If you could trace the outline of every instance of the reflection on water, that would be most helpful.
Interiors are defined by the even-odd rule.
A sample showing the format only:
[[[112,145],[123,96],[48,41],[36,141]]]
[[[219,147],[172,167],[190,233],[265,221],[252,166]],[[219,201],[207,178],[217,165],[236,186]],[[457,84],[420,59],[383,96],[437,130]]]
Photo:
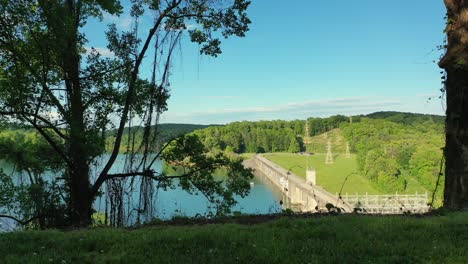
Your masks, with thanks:
[[[158,218],[165,219],[171,218],[176,215],[180,215],[192,217],[198,215],[205,215],[211,211],[214,213],[214,208],[210,208],[210,204],[202,194],[189,194],[178,187],[176,189],[160,190],[157,192],[155,200],[156,210],[156,215]],[[254,183],[249,195],[243,198],[237,196],[236,199],[239,203],[233,207],[232,211],[237,211],[248,214],[261,214],[274,213],[281,210],[278,200],[272,192],[269,186],[256,177],[252,181]]]
[[[156,189],[154,194],[153,207],[154,216],[161,219],[169,219],[175,216],[183,216],[192,217],[200,215],[202,216],[215,211],[207,200],[201,193],[197,194],[190,194],[178,187],[175,181],[176,189]],[[233,207],[232,212],[236,211],[247,214],[264,214],[280,212],[282,207],[279,202],[282,198],[281,192],[276,188],[266,179],[258,173],[252,181],[250,194],[246,197],[242,198],[237,196],[238,204]],[[128,224],[134,223],[136,218],[136,213],[131,210],[138,207],[139,188],[134,188],[133,192],[126,199],[124,203],[128,205],[126,209],[127,213],[132,212],[127,219]],[[110,173],[114,173],[123,171],[125,164],[125,156],[120,154]],[[106,207],[104,197],[98,197],[93,205],[94,209],[99,212],[104,212]],[[107,160],[109,156],[104,156],[96,163],[98,169],[94,169],[90,172],[93,180],[97,177],[97,173]],[[11,164],[0,161],[0,167],[7,173],[11,173],[14,168]],[[157,161],[153,168],[157,171],[162,171],[162,161]],[[15,172],[16,181],[24,177]],[[46,177],[52,177],[51,173],[46,173]],[[139,182],[134,182],[134,186],[139,186]]]

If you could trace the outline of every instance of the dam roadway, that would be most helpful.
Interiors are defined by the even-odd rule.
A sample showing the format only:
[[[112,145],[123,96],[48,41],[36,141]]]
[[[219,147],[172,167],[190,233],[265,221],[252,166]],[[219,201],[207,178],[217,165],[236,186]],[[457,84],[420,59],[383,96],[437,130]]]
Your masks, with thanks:
[[[245,166],[253,169],[257,172],[261,172],[268,179],[282,192],[284,197],[290,202],[289,207],[302,212],[311,212],[328,211],[327,204],[331,204],[335,207],[345,212],[353,212],[354,207],[346,203],[341,199],[334,195],[312,182],[308,182],[303,178],[298,176],[260,155],[254,157],[245,161],[244,164]]]

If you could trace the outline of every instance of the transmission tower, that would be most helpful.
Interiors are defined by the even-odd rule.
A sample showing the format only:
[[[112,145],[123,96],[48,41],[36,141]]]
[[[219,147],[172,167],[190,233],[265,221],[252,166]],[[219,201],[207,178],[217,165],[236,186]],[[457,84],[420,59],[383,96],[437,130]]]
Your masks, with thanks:
[[[350,158],[351,156],[350,151],[349,142],[347,142],[346,147],[346,151],[345,156],[346,158]]]
[[[311,144],[312,142],[312,138],[310,137],[310,133],[308,120],[306,120],[305,128],[304,141],[305,144]]]
[[[327,154],[325,164],[332,164],[334,163],[333,158],[332,149],[331,140],[328,140],[327,147]]]

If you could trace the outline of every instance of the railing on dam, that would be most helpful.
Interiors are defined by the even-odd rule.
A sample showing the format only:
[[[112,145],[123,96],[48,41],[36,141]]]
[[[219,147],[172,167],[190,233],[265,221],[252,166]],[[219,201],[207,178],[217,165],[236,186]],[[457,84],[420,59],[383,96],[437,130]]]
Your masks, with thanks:
[[[411,213],[425,213],[429,211],[429,207],[427,203],[428,199],[428,195],[427,192],[423,194],[402,194],[372,195],[364,194],[366,195],[358,195],[360,194],[350,195],[346,194],[342,195],[342,199],[349,204],[356,208],[359,208],[361,213],[376,214],[388,214]]]
[[[329,193],[319,186],[309,184],[302,178],[272,162],[260,155],[257,155],[245,164],[248,166],[258,170],[264,174],[274,185],[286,195],[293,207],[300,208],[300,211],[307,212],[311,212],[319,210],[325,210],[327,204],[331,204],[347,212],[353,212],[353,207],[341,200],[336,196]]]

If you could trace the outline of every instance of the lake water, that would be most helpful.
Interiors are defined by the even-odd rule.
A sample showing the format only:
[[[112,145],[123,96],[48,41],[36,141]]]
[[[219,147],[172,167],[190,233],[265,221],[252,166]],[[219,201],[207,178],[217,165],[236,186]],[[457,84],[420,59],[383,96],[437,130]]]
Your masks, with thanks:
[[[209,212],[215,212],[210,208],[210,204],[202,194],[189,194],[176,185],[176,189],[156,189],[153,202],[155,217],[162,219],[169,219],[175,216],[184,216],[193,217],[199,215],[205,215]],[[264,214],[275,213],[281,211],[281,206],[279,203],[282,197],[281,192],[274,187],[263,175],[256,175],[252,181],[250,193],[246,198],[236,197],[238,204],[232,208],[232,211],[237,211],[248,214]],[[122,172],[125,165],[125,155],[120,155],[110,173]],[[103,197],[97,198],[93,206],[97,212],[105,212],[105,202]],[[130,204],[129,208],[136,207],[138,200],[139,194],[136,190],[126,201]],[[7,173],[12,173],[13,166],[3,161],[0,161],[0,167]],[[160,172],[162,169],[162,162],[157,160],[153,169]],[[103,156],[97,164],[98,168],[102,167],[108,156]],[[26,175],[21,176],[17,173],[13,174],[18,182],[22,176],[25,182],[28,182]],[[92,170],[91,174],[94,179],[97,175],[96,170]],[[134,217],[130,216],[128,222],[132,224]]]

